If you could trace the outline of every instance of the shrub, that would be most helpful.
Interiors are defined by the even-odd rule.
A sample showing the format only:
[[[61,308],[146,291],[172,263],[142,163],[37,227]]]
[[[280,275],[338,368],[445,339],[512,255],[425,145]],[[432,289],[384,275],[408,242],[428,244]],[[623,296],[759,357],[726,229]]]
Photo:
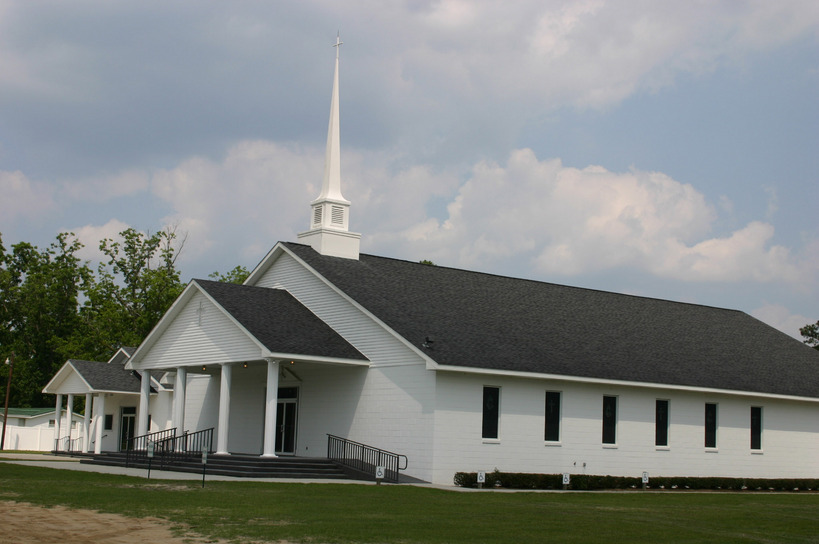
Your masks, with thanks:
[[[738,491],[742,490],[755,491],[807,491],[819,489],[819,479],[762,479],[707,477],[676,477],[660,476],[651,478],[649,485],[650,489],[681,490],[729,490]],[[508,473],[496,470],[486,473],[485,489],[499,487],[510,489],[562,489],[562,474]],[[571,475],[570,490],[642,489],[642,480],[638,477],[625,477],[606,475]],[[477,488],[477,473],[457,472],[454,477],[455,486]]]

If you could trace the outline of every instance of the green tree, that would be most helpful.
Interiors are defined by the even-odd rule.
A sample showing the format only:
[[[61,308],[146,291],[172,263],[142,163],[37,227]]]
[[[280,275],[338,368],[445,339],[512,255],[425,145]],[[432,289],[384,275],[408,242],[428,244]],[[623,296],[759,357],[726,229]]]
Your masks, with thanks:
[[[814,324],[809,324],[801,328],[800,329],[800,333],[804,338],[803,342],[808,345],[813,347],[815,349],[819,350],[819,320]]]
[[[250,275],[250,271],[245,267],[240,265],[225,274],[222,274],[217,271],[209,274],[209,278],[213,280],[226,283],[243,284],[246,279]]]
[[[130,227],[120,233],[121,241],[109,239],[102,240],[99,247],[108,260],[99,264],[96,281],[86,290],[87,299],[80,312],[85,326],[75,340],[74,347],[77,352],[85,353],[90,358],[105,359],[122,345],[137,346],[152,329],[185,287],[175,266],[185,241],[178,242],[175,230],[171,228],[152,234],[143,234]]]
[[[46,398],[41,392],[42,388],[69,356],[65,350],[69,340],[81,327],[78,312],[80,293],[93,280],[88,264],[75,255],[82,245],[71,233],[61,233],[51,245],[43,251],[25,241],[14,245],[8,253],[0,240],[0,318],[2,322],[0,336],[0,354],[4,360],[12,350],[16,353],[16,361],[10,403],[20,407],[42,406]],[[5,396],[5,380],[0,386]]]

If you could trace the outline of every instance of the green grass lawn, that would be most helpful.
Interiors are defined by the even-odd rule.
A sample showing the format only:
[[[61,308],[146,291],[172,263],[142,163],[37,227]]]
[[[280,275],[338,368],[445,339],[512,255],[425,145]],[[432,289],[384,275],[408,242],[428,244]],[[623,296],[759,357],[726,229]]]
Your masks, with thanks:
[[[171,481],[42,468],[0,463],[0,499],[97,510],[137,517],[152,516],[167,519],[173,526],[182,524],[205,536],[243,541],[265,541],[387,543],[602,542],[819,542],[819,495],[804,493],[787,494],[648,492],[604,493],[539,493],[461,492],[406,486],[382,486],[339,484],[297,484],[250,482],[208,482],[203,490],[200,482]]]

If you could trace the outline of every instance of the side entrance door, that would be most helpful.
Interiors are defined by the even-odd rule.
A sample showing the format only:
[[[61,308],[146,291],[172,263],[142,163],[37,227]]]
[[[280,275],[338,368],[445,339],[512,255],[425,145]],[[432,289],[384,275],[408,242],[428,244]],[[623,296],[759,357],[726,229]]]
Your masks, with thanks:
[[[121,410],[120,435],[120,451],[126,451],[129,439],[133,438],[135,434],[136,414],[136,407],[122,407]]]
[[[294,455],[296,450],[297,409],[298,405],[298,388],[294,387],[279,388],[278,395],[276,433],[276,440],[275,451],[277,455]]]

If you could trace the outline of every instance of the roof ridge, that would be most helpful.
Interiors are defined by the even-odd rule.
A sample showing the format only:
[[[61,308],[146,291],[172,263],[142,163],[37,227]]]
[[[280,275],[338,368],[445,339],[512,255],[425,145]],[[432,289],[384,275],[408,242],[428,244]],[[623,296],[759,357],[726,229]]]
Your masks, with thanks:
[[[745,313],[741,310],[716,306],[700,303],[675,300],[645,295],[641,295],[630,293],[624,293],[597,288],[570,285],[543,280],[504,275],[498,273],[479,271],[437,264],[429,265],[418,262],[400,258],[376,255],[368,253],[361,253],[359,261],[363,257],[386,260],[419,266],[432,266],[436,268],[480,276],[493,277],[506,280],[525,282],[583,291],[599,293],[616,296],[628,297],[646,300],[653,300],[659,302],[685,305],[732,312]],[[289,242],[283,242],[284,244],[311,247],[304,244]]]

